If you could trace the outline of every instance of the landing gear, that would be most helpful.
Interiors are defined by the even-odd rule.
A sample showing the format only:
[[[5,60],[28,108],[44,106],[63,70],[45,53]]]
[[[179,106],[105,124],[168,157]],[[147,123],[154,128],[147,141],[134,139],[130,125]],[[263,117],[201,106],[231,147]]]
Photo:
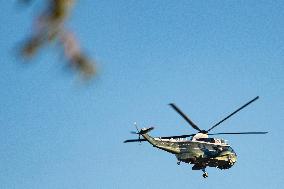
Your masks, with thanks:
[[[202,168],[203,173],[202,177],[203,175],[203,178],[207,178],[208,177],[208,173],[205,171],[205,167],[203,170]]]
[[[178,160],[177,165],[180,165],[181,161],[179,161]]]
[[[208,177],[208,173],[206,171],[202,176],[205,178],[207,178]]]

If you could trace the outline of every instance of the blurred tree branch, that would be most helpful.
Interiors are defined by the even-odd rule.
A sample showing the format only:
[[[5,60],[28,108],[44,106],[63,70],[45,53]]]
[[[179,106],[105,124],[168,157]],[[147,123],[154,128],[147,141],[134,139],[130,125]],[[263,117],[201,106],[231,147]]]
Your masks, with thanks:
[[[71,31],[68,31],[64,25],[72,9],[75,0],[45,0],[46,4],[46,8],[39,15],[35,20],[35,23],[33,27],[33,32],[26,42],[24,44],[21,49],[21,55],[26,58],[30,59],[38,52],[41,47],[55,41],[60,44],[60,48],[63,48],[64,56],[68,62],[69,65],[80,73],[86,78],[92,77],[95,73],[95,69],[94,62],[85,55],[80,48],[78,41],[75,36]],[[22,3],[28,4],[33,0],[18,0]]]

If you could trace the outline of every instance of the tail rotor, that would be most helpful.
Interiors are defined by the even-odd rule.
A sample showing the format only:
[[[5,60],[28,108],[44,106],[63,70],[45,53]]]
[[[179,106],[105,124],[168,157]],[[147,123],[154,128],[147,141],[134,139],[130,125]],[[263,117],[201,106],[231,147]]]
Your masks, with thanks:
[[[146,141],[146,139],[142,138],[141,139],[141,135],[145,134],[149,132],[154,129],[154,127],[144,128],[143,128],[139,130],[138,126],[137,128],[137,124],[138,123],[134,122],[134,125],[136,129],[136,133],[135,131],[132,131],[129,133],[138,135],[138,139],[131,139],[124,141],[124,143],[133,142],[139,142],[141,144],[142,141]]]
[[[141,144],[141,130],[140,132],[136,122],[134,122],[134,125],[136,129],[136,133],[135,131],[131,131],[131,134],[137,134],[138,135],[138,139],[140,146]]]

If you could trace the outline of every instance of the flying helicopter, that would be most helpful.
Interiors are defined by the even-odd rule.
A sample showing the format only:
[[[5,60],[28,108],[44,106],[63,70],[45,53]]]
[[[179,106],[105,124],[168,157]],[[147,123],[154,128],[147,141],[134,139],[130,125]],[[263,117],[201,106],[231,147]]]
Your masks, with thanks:
[[[237,155],[233,149],[226,140],[218,138],[212,138],[208,136],[221,135],[229,135],[252,134],[265,134],[269,132],[230,132],[212,133],[208,133],[226,120],[253,102],[260,98],[257,96],[227,116],[223,119],[212,126],[207,130],[203,130],[201,129],[173,103],[169,104],[180,116],[184,118],[187,123],[194,129],[198,131],[196,134],[189,134],[173,136],[153,137],[148,134],[154,127],[147,128],[143,128],[139,130],[136,124],[135,125],[137,132],[132,132],[132,134],[137,134],[139,139],[133,139],[125,140],[124,143],[133,142],[142,142],[146,141],[155,147],[162,150],[175,155],[178,161],[177,162],[178,166],[182,162],[190,164],[193,164],[192,170],[202,170],[204,179],[208,177],[208,173],[206,171],[206,167],[213,167],[221,169],[229,169],[236,163],[237,159]]]

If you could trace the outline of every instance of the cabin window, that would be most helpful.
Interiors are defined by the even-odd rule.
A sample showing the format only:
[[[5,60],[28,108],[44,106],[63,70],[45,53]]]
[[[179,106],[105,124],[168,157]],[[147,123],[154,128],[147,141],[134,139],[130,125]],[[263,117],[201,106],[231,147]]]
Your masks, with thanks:
[[[211,143],[215,143],[215,139],[213,138],[198,138],[197,141],[202,141]]]

